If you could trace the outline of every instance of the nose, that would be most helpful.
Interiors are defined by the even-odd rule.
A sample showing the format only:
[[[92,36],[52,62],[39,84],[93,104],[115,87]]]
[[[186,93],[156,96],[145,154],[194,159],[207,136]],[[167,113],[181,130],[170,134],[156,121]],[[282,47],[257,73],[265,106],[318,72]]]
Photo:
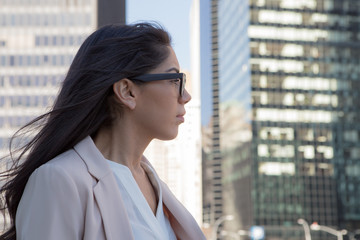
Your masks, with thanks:
[[[180,102],[184,104],[188,103],[191,99],[192,98],[188,91],[185,89],[184,90],[183,96],[180,97]]]

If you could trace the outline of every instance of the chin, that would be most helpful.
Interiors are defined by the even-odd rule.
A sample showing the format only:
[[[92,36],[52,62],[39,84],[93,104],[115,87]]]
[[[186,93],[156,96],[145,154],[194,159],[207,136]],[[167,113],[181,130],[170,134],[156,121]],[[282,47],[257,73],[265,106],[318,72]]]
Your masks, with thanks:
[[[176,138],[178,134],[178,131],[168,134],[165,135],[165,134],[161,136],[158,137],[159,140],[168,141],[168,140],[172,140]]]

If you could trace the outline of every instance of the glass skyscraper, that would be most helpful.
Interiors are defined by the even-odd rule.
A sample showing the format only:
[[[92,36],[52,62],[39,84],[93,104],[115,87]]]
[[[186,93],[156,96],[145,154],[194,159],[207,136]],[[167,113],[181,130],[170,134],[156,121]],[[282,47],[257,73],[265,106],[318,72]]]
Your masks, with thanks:
[[[245,230],[254,225],[264,226],[268,239],[303,239],[303,231],[296,221],[300,218],[337,229],[344,228],[350,231],[360,228],[360,141],[360,106],[358,102],[360,77],[360,2],[355,0],[315,0],[299,1],[277,0],[254,0],[246,1],[214,0],[207,6],[211,14],[203,23],[209,26],[212,62],[205,67],[212,69],[210,77],[202,78],[203,84],[212,84],[212,91],[205,89],[202,94],[212,99],[212,113],[203,112],[203,136],[208,144],[203,146],[205,182],[212,183],[204,186],[204,214],[204,220],[211,224],[221,216],[232,214],[236,219],[224,223],[225,230],[232,231]],[[312,231],[313,238],[330,240],[330,236]],[[214,184],[221,188],[221,201],[217,202]],[[217,181],[214,172],[218,172],[220,177]]]

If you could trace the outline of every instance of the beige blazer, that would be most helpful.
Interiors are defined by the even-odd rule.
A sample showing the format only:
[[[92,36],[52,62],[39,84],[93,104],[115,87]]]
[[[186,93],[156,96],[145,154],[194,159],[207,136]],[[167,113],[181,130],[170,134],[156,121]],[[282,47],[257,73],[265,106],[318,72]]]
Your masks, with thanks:
[[[104,157],[97,148],[91,138],[87,137],[70,150],[62,154],[35,170],[29,179],[25,189],[16,214],[16,232],[18,240],[100,240],[104,239],[111,240],[131,240],[133,237],[128,217],[126,213],[124,204],[114,176]],[[195,240],[205,239],[205,237],[194,219],[181,203],[174,196],[166,185],[161,180],[161,185],[163,193],[163,203],[170,212],[169,220],[178,239]],[[143,161],[147,161],[144,156]]]

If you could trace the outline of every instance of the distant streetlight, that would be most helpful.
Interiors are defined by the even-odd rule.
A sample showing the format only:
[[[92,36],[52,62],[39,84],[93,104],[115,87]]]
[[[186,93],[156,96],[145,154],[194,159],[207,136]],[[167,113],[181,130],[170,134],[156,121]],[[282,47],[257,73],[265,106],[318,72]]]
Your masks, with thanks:
[[[212,239],[215,240],[217,239],[217,232],[218,228],[222,222],[223,223],[225,221],[230,221],[234,219],[234,216],[232,215],[225,215],[223,216],[222,216],[215,221],[213,230],[212,235]]]
[[[311,240],[311,238],[310,229],[308,224],[307,221],[301,218],[297,220],[298,224],[302,225],[304,229],[305,235],[305,240]]]
[[[264,239],[265,235],[264,227],[260,226],[252,226],[250,229],[250,235],[251,239],[257,240],[261,240]]]
[[[347,230],[343,229],[344,230],[338,230],[325,226],[320,225],[315,222],[312,225],[311,223],[310,229],[315,231],[319,231],[319,230],[327,232],[336,236],[338,240],[343,240],[343,235],[345,235],[347,234]]]

